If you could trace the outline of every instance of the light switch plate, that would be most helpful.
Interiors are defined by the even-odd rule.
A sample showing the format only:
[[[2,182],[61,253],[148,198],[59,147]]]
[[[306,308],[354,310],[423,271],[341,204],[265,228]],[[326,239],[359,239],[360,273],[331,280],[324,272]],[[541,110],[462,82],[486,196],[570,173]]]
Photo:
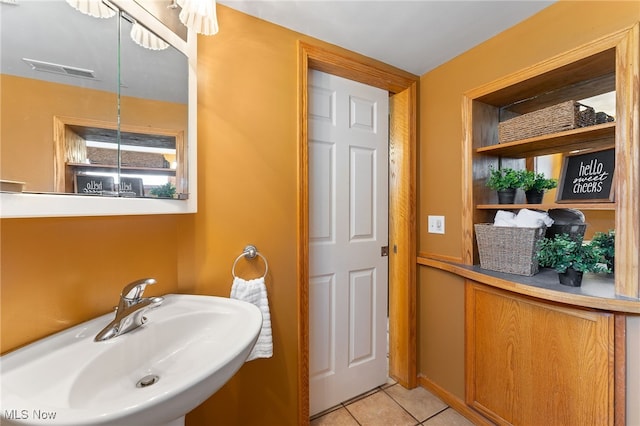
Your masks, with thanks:
[[[445,216],[436,216],[428,215],[428,233],[445,234]]]

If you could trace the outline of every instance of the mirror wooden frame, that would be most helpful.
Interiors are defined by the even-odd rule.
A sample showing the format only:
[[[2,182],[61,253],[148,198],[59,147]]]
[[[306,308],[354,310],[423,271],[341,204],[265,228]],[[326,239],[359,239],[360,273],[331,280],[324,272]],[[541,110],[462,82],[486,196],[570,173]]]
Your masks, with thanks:
[[[112,0],[112,3],[121,9],[186,55],[188,59],[188,124],[187,128],[185,176],[188,180],[189,196],[184,200],[139,198],[89,197],[81,195],[50,193],[18,193],[4,192],[0,193],[0,218],[60,217],[165,214],[174,214],[195,213],[197,209],[197,41],[197,33],[188,31],[187,42],[171,31],[140,5],[129,0]]]

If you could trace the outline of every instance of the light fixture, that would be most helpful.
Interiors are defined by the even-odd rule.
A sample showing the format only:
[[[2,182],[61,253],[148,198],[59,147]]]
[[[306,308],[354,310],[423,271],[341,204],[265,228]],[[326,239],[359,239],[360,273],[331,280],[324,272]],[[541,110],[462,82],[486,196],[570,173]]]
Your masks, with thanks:
[[[163,50],[168,48],[169,44],[153,33],[138,23],[134,22],[131,29],[130,35],[133,41],[139,45],[145,48],[152,50]]]
[[[182,23],[189,28],[200,34],[207,35],[215,35],[218,31],[218,25],[216,11],[216,5],[215,0],[177,0],[178,4],[182,9],[179,15],[179,18]]]
[[[82,13],[93,17],[100,18],[109,18],[113,17],[116,13],[113,9],[108,6],[101,0],[66,0],[67,3],[74,8]]]

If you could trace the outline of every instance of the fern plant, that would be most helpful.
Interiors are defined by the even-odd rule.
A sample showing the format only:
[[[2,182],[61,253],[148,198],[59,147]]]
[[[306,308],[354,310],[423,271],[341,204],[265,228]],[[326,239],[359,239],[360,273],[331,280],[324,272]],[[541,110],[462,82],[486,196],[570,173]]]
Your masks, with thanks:
[[[169,182],[167,184],[150,189],[150,194],[160,198],[174,198],[176,191],[176,187]]]
[[[539,241],[536,256],[538,260],[539,266],[552,268],[561,273],[565,273],[570,267],[579,272],[607,272],[607,267],[600,263],[604,252],[596,245],[592,243],[584,243],[582,237],[572,237],[567,234],[559,234],[552,238],[544,238]]]
[[[486,184],[490,189],[498,191],[521,188],[522,183],[522,173],[511,168],[506,168],[496,169],[492,166],[490,166],[490,174]]]
[[[608,266],[610,271],[613,272],[615,263],[614,261],[615,253],[615,230],[610,230],[606,233],[600,232],[596,232],[591,240],[592,244],[596,245],[601,251],[603,257]]]
[[[543,191],[557,187],[557,180],[551,178],[547,179],[543,173],[536,173],[533,171],[525,170],[520,171],[521,175],[521,188],[525,191]]]

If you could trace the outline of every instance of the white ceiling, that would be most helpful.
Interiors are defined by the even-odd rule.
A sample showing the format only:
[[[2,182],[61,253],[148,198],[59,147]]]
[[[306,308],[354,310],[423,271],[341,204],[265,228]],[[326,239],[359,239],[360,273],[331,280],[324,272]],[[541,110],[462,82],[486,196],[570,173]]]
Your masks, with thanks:
[[[556,0],[465,0],[333,0],[216,0],[221,4],[265,20],[381,61],[420,76],[552,4]]]
[[[553,3],[554,0],[500,1],[478,0],[456,1],[408,0],[216,0],[220,3],[260,18],[379,60],[417,75],[421,75]],[[101,20],[78,13],[63,0],[18,0],[13,3],[0,0],[0,72],[102,90],[116,90],[115,45],[116,23],[114,19]],[[186,79],[176,84],[168,83],[167,77],[185,74],[166,64],[185,66],[186,60],[173,59],[173,51],[154,52],[134,46],[121,52],[127,59],[122,61],[124,91],[128,95],[185,102],[177,93],[185,93]],[[86,69],[94,70],[97,78],[93,80],[72,78],[32,70],[21,58],[27,58]],[[153,64],[142,68],[143,72],[124,69],[144,63]],[[143,79],[138,81],[135,75],[142,75]],[[169,3],[171,0],[150,0]],[[157,83],[156,78],[163,78],[162,83]],[[165,61],[160,65],[155,61]]]

